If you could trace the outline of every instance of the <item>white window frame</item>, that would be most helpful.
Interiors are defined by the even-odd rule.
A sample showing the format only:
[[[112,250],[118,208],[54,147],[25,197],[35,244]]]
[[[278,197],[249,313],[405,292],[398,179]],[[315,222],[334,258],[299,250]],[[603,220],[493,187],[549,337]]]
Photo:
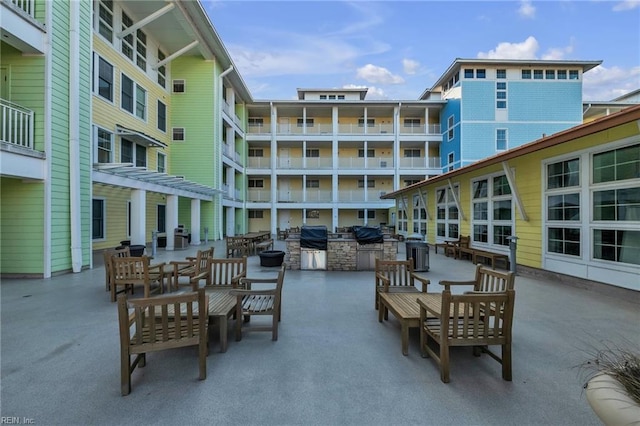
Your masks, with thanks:
[[[103,164],[113,163],[114,153],[115,149],[114,148],[114,134],[108,130],[98,126],[93,126],[93,135],[94,157],[94,163],[98,163]],[[110,136],[109,141],[108,140],[110,146],[107,148],[101,147],[99,138],[100,132],[104,132]],[[100,152],[107,152],[108,161],[100,161]]]
[[[176,94],[185,93],[186,93],[186,80],[184,79],[173,79],[172,82],[172,93]]]
[[[147,147],[143,145],[138,144],[130,140],[125,138],[121,138],[120,143],[120,163],[129,163],[122,158],[123,152],[123,147],[124,143],[131,143],[132,147],[132,164],[136,167],[148,167],[148,157],[149,151]],[[144,164],[140,161],[139,163],[139,157],[138,146],[144,150]]]
[[[400,202],[397,206],[397,215],[398,215],[397,219],[398,231],[403,231],[402,232],[406,233],[408,228],[408,215],[406,209],[405,211],[405,206],[408,206],[408,200],[405,196],[403,199],[397,200]]]
[[[121,109],[146,122],[148,108],[147,101],[148,97],[147,90],[130,77],[123,73],[121,75],[121,100],[120,105]],[[124,101],[124,88],[125,84],[124,82],[125,78],[131,81],[132,89],[132,110],[127,109],[123,103]],[[141,116],[139,113],[139,106],[142,106]],[[143,102],[140,102],[141,93],[142,91]]]
[[[96,53],[94,53],[93,58],[93,74],[92,78],[93,86],[93,93],[101,98],[105,101],[113,104],[115,99],[115,67],[107,60]],[[102,61],[111,67],[110,88],[110,99],[104,96],[100,92],[100,80],[101,82],[100,65],[101,61]]]
[[[456,116],[452,115],[448,117],[447,122],[448,126],[447,135],[447,140],[450,141],[454,139],[455,135],[455,117]]]
[[[172,130],[172,141],[177,142],[184,142],[186,139],[186,129],[181,127],[173,127]]]
[[[167,173],[166,163],[167,157],[165,153],[158,151],[157,154],[157,164],[156,166],[157,172],[162,173]]]
[[[499,128],[497,129],[496,130],[496,138],[495,147],[496,151],[504,151],[508,149],[508,129],[504,128]],[[504,132],[504,139],[500,139],[500,132]],[[504,142],[504,147],[501,147],[499,143]]]
[[[104,2],[99,0],[93,5],[98,9],[94,9],[94,30],[96,33],[110,44],[113,44],[114,26],[114,13],[113,9],[109,9]],[[109,12],[111,16],[111,22],[110,24],[103,20],[101,16],[100,9],[104,6],[105,10]],[[101,31],[101,24],[104,24],[107,29],[110,30],[110,37],[104,35]]]
[[[427,214],[427,206],[422,204],[422,196],[419,194],[413,194],[413,217],[412,221],[413,229],[413,233],[418,233],[426,237],[428,229]]]
[[[508,235],[511,236],[515,234],[515,212],[513,195],[513,191],[509,186],[508,182],[504,173],[500,172],[481,176],[470,181],[471,205],[471,238],[473,245],[497,251],[504,251],[509,245],[508,240],[504,239],[502,244],[495,240],[500,237],[497,232],[499,228],[506,227],[510,228]],[[507,182],[509,189],[509,194],[496,194],[494,182],[497,178]],[[508,203],[509,219],[498,219],[494,215],[498,206],[502,205]],[[482,241],[478,237],[477,227],[484,227],[486,233],[487,241]],[[477,185],[481,182],[487,183],[484,191],[477,193],[478,190]],[[479,210],[481,204],[485,207],[481,210]],[[479,213],[485,213],[481,216]]]
[[[460,213],[452,193],[449,186],[436,187],[436,237],[437,241],[452,240],[458,239],[460,234]],[[460,193],[458,182],[452,186],[458,198]]]

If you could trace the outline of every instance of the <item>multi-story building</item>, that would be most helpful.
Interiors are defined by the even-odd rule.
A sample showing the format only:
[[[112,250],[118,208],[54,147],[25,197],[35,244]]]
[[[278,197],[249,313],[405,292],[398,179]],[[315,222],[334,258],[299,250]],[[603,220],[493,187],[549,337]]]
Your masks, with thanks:
[[[149,247],[156,230],[160,247],[175,249],[174,229],[184,224],[193,244],[254,230],[278,230],[306,224],[321,224],[331,228],[356,225],[395,225],[400,234],[428,233],[429,215],[424,197],[413,197],[402,205],[381,196],[583,122],[582,76],[600,61],[512,61],[456,59],[434,85],[415,100],[365,100],[366,89],[298,89],[297,100],[254,101],[199,1],[129,1],[55,2],[43,0],[0,0],[2,19],[1,71],[2,75],[0,274],[46,276],[92,266],[92,253],[127,242]],[[454,237],[454,208],[437,211],[445,233],[437,238]]]

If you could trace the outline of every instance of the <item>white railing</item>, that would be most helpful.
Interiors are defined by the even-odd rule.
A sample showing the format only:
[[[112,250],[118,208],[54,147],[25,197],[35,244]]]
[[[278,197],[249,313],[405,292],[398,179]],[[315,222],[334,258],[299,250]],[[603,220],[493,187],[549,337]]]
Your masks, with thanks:
[[[371,135],[388,134],[393,134],[394,131],[393,124],[379,124],[372,126],[368,126],[366,127],[360,124],[338,124],[338,134],[367,134]]]
[[[309,157],[304,160],[306,160],[306,164],[305,169],[330,169],[332,166],[332,157]]]
[[[270,202],[270,191],[265,189],[249,189],[247,192],[247,202]]]
[[[355,190],[338,191],[338,202],[360,202],[365,201],[365,192],[363,189]]]
[[[431,124],[429,125],[424,125],[406,126],[402,125],[400,128],[400,134],[440,134],[440,124]]]
[[[11,0],[12,3],[17,7],[32,17],[35,18],[35,0]]]
[[[248,165],[246,165],[250,168],[261,169],[269,169],[271,168],[271,164],[270,157],[248,157]]]
[[[0,140],[9,143],[27,148],[34,149],[34,112],[5,100],[0,98]]]
[[[332,202],[332,193],[330,190],[310,189],[306,189],[305,198],[304,198],[306,202]]]
[[[258,125],[252,124],[247,127],[247,133],[250,134],[257,134],[255,135],[264,134],[270,134],[271,130],[270,125]]]

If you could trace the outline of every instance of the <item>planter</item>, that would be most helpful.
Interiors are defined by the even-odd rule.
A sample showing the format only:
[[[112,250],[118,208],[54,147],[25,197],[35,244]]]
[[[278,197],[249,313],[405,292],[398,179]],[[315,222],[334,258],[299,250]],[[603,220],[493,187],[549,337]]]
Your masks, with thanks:
[[[284,251],[269,250],[265,250],[259,254],[260,258],[260,265],[263,266],[268,267],[281,266],[283,262],[284,256],[285,255]]]
[[[606,374],[598,374],[589,380],[586,389],[586,397],[592,409],[604,424],[609,425],[628,425],[635,424],[640,418],[640,405],[628,395],[625,389],[619,381],[613,376]]]
[[[131,256],[136,257],[140,257],[144,255],[145,246],[143,245],[130,245],[129,247]]]

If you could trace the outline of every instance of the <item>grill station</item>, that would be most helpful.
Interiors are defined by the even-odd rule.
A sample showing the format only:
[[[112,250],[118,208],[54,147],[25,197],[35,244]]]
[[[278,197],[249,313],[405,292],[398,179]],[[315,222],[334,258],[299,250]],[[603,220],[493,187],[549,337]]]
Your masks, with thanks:
[[[305,270],[323,270],[327,269],[327,258],[328,234],[326,226],[302,226],[300,233],[300,269]]]

